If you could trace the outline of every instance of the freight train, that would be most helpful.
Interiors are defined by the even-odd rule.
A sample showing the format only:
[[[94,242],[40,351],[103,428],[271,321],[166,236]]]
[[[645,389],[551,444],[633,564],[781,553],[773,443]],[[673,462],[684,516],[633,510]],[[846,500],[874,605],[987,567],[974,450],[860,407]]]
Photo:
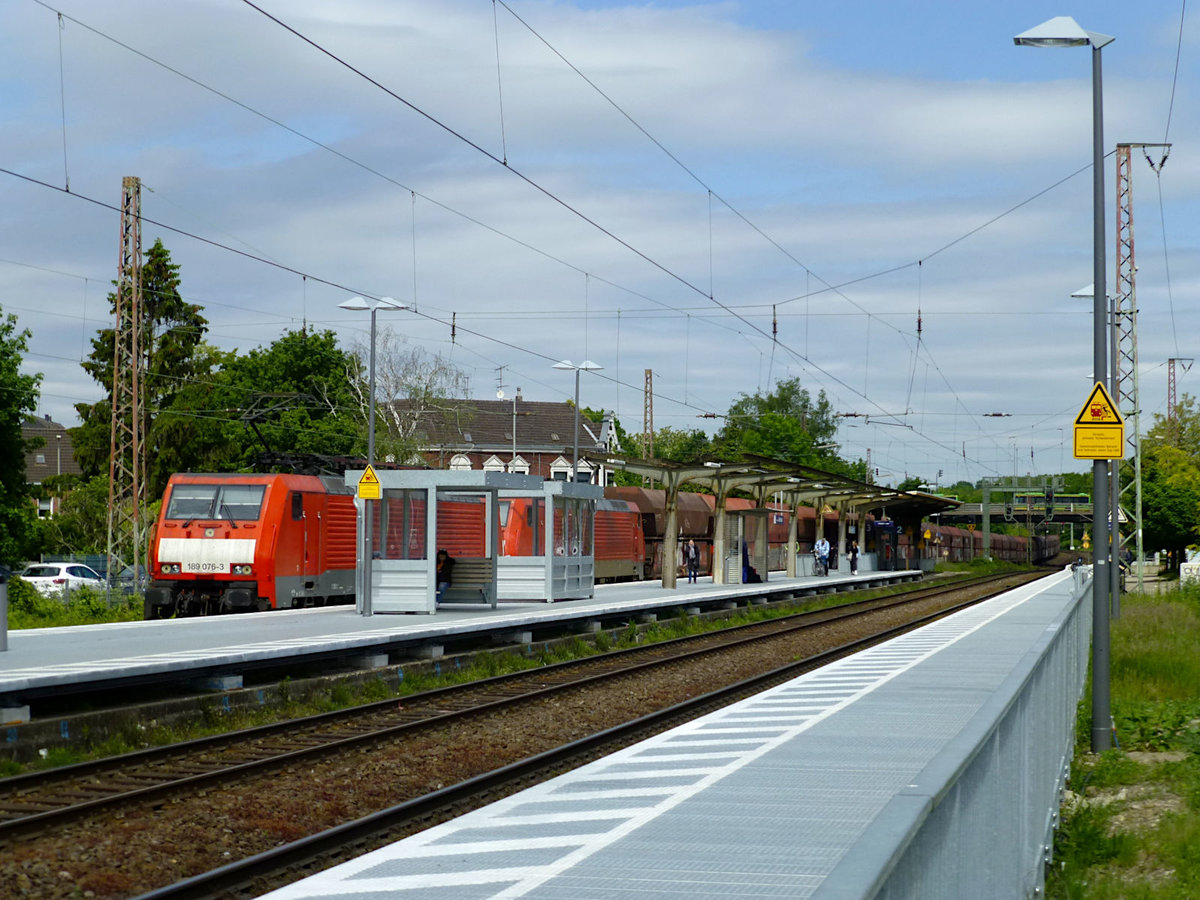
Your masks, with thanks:
[[[150,548],[150,581],[145,593],[145,618],[206,615],[352,603],[355,595],[356,519],[353,490],[335,477],[285,474],[176,474],[170,478]],[[593,526],[595,576],[597,583],[657,579],[662,576],[666,515],[663,491],[635,487],[608,487],[597,505]],[[875,551],[879,568],[906,568],[919,558],[959,562],[982,556],[982,534],[955,527],[923,524],[915,535],[889,521],[866,518],[858,538],[865,552]],[[499,551],[502,556],[541,555],[542,499],[522,498],[499,502]],[[438,542],[454,555],[478,556],[484,553],[483,503],[465,500],[439,503]],[[712,573],[714,497],[683,491],[678,496],[678,536],[681,544],[691,538],[700,547],[701,572]],[[1026,537],[992,534],[991,556],[1016,562],[1045,562],[1058,553],[1058,535]],[[785,569],[791,510],[767,507],[768,570]],[[378,536],[377,545],[387,557],[425,558],[424,529],[408,531],[390,527]],[[797,527],[798,553],[807,554],[816,540],[816,511],[800,506]],[[823,516],[823,534],[836,547],[839,532],[836,514]],[[754,508],[751,500],[730,497],[726,507],[734,512]],[[561,548],[565,539],[556,521],[553,547]],[[670,563],[682,571],[679,556]]]

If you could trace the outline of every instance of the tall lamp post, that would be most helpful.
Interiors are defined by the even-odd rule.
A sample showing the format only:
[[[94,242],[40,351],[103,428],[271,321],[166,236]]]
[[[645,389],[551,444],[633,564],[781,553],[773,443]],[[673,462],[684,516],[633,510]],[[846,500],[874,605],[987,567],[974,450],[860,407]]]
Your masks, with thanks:
[[[338,304],[340,308],[353,311],[370,311],[370,321],[368,411],[368,466],[373,466],[375,459],[375,371],[376,349],[376,316],[379,309],[392,310],[409,309],[408,305],[388,297],[375,299],[355,296]],[[374,512],[371,500],[364,500],[363,545],[361,549],[364,571],[359,596],[358,611],[361,615],[372,616],[372,596],[373,522]]]
[[[553,368],[563,370],[575,370],[575,395],[574,426],[572,481],[578,481],[579,437],[580,411],[579,400],[580,371],[599,371],[604,368],[588,359],[577,365],[568,360],[563,360],[553,365]]]
[[[1098,383],[1105,383],[1107,368],[1106,327],[1106,283],[1103,152],[1103,112],[1101,50],[1114,40],[1112,36],[1086,31],[1071,17],[1056,17],[1013,38],[1017,46],[1050,47],[1090,46],[1092,51],[1093,170],[1093,376]],[[1092,653],[1093,685],[1091,747],[1095,753],[1111,749],[1109,595],[1111,589],[1107,558],[1109,501],[1107,460],[1093,459],[1093,577],[1092,581],[1093,633]]]

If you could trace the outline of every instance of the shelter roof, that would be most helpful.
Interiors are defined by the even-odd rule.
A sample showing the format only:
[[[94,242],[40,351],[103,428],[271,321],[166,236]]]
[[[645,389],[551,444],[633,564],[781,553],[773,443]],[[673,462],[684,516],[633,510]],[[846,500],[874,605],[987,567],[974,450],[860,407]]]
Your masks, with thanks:
[[[790,504],[842,503],[865,510],[889,507],[923,515],[956,507],[958,501],[919,492],[907,492],[865,482],[800,464],[747,454],[737,461],[712,460],[684,463],[654,459],[634,459],[610,454],[606,455],[587,454],[589,460],[660,482],[669,488],[687,484],[703,486],[719,496],[734,490],[743,490],[754,494],[762,500],[771,495],[782,494]]]

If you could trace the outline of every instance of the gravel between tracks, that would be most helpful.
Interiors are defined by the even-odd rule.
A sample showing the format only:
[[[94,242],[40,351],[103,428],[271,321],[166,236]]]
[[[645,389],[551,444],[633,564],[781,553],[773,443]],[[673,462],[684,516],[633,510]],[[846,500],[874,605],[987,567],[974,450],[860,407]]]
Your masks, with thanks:
[[[574,689],[536,706],[477,717],[466,724],[286,770],[226,789],[210,789],[183,800],[127,809],[121,816],[87,819],[32,840],[0,847],[0,895],[41,900],[131,897],[359,817],[715,689],[957,602],[952,595],[929,601],[929,608],[883,611],[847,622],[840,622],[774,642],[768,654],[759,646],[730,652],[696,665],[678,665],[607,686]]]

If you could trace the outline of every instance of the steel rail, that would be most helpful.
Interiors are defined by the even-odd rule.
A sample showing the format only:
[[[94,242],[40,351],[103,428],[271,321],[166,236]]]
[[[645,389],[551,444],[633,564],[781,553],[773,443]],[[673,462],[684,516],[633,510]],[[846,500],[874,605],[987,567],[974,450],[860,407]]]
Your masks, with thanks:
[[[313,863],[353,847],[353,855],[360,855],[364,844],[417,822],[435,822],[449,817],[449,813],[481,797],[490,802],[504,786],[519,782],[536,783],[562,770],[570,760],[613,750],[666,729],[676,721],[694,718],[808,671],[1008,591],[1006,587],[806,658],[782,666],[556,748],[335,827],[193,877],[139,895],[133,900],[201,900],[215,896],[235,897],[244,890],[256,896],[264,891],[263,881],[293,868],[310,867]]]
[[[403,699],[408,711],[398,716],[395,698],[355,707],[132,753],[0,781],[0,825],[0,840],[31,830],[40,830],[110,807],[155,799],[357,746],[396,737],[408,731],[436,726],[460,717],[483,714],[514,704],[533,701],[554,693],[724,651],[748,643],[779,638],[794,632],[901,605],[906,605],[997,579],[992,576],[902,594],[864,600],[598,655],[415,694]],[[238,745],[247,745],[242,755],[255,757],[231,763],[226,759],[209,763],[197,755]],[[256,749],[252,743],[272,738],[321,741],[292,749]],[[35,793],[58,785],[66,796],[98,795],[52,807],[53,798],[39,797]],[[398,723],[345,733],[353,723],[378,714]],[[454,709],[454,701],[468,693],[484,697]],[[107,786],[93,779],[114,773],[120,778]],[[192,770],[179,778],[167,769],[168,764]],[[153,778],[158,782],[129,788],[128,782]],[[421,714],[417,705],[440,707],[437,711]],[[344,730],[322,736],[319,730],[338,726]],[[533,681],[539,684],[533,689],[510,690]],[[572,671],[601,670],[575,677]],[[160,774],[152,768],[160,762],[165,768]],[[644,660],[631,664],[627,661],[640,657]],[[684,649],[699,642],[705,646]],[[199,765],[209,770],[193,771]]]

